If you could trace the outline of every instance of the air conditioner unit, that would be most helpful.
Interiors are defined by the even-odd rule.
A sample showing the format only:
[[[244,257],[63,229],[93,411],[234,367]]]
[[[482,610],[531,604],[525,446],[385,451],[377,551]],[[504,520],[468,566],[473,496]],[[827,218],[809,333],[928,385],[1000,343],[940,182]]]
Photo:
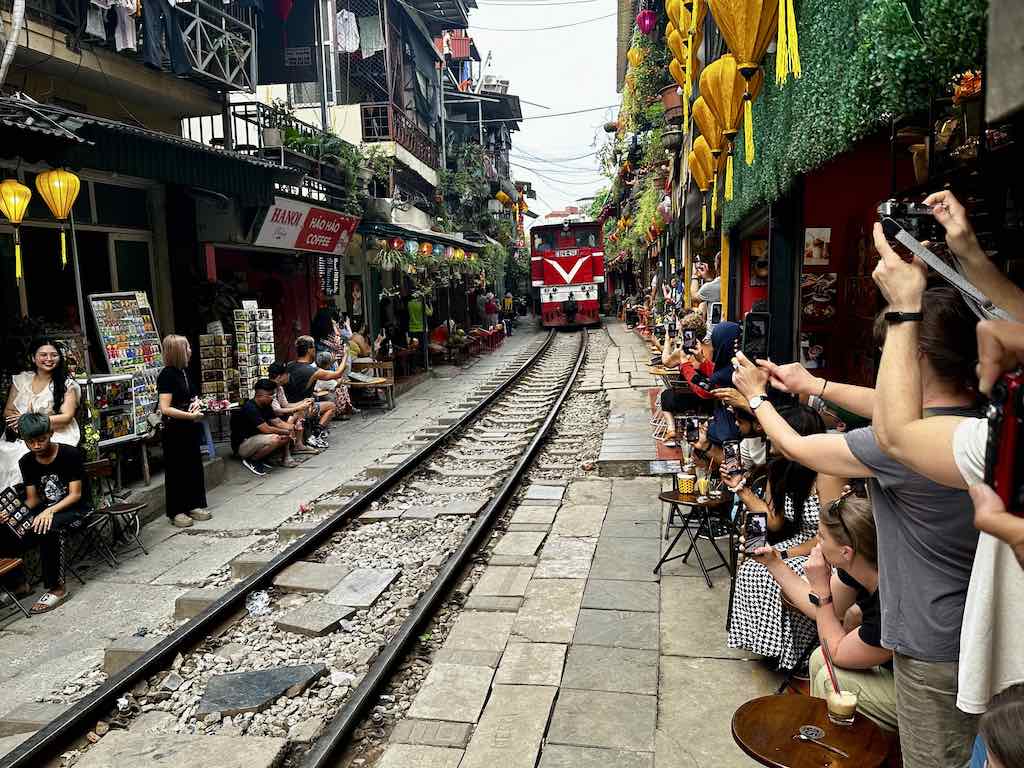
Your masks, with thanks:
[[[503,94],[507,94],[509,87],[509,80],[500,78],[494,75],[485,75],[481,89],[483,91]]]

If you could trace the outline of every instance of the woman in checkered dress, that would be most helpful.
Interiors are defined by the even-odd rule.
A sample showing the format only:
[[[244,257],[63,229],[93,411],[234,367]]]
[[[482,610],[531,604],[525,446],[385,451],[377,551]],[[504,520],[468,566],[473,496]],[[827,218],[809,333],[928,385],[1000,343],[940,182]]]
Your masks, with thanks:
[[[768,466],[768,477],[763,500],[747,486],[744,478],[725,477],[747,510],[768,513],[768,542],[778,550],[785,564],[802,577],[807,557],[816,542],[821,506],[839,496],[845,483],[844,479],[818,474],[773,452],[773,457]],[[783,605],[781,588],[763,563],[748,557],[737,570],[728,642],[729,648],[744,648],[760,655],[778,660],[779,669],[793,669],[809,646],[817,641],[816,625],[799,612]],[[803,435],[825,432],[820,414],[803,405],[786,409],[780,413],[796,431]]]

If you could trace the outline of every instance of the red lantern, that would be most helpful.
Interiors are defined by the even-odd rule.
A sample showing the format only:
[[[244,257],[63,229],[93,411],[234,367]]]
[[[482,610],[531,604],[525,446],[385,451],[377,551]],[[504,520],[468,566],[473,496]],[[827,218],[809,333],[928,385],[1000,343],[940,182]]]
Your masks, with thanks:
[[[405,244],[403,239],[397,237],[390,240],[390,245],[393,250],[403,250]]]
[[[656,26],[657,20],[657,15],[651,9],[646,9],[639,12],[636,18],[636,23],[641,32],[646,35],[650,35]]]

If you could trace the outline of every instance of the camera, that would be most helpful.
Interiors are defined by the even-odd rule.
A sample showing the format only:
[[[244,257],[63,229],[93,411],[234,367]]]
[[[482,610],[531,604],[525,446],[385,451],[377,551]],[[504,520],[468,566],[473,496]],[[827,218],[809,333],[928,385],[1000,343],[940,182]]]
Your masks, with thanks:
[[[687,416],[685,421],[684,432],[684,439],[690,443],[696,443],[700,438],[700,424],[701,420],[699,416]]]
[[[721,465],[721,469],[728,474],[732,476],[738,475],[743,473],[740,445],[740,440],[728,440],[723,443],[723,457]]]
[[[755,552],[758,549],[767,546],[767,534],[768,530],[767,521],[767,513],[761,512],[755,512],[747,511],[744,527],[744,552],[748,554]]]
[[[877,211],[880,219],[888,217],[895,221],[918,241],[942,241],[944,237],[944,231],[942,227],[934,217],[932,210],[929,206],[889,199],[879,204]]]
[[[986,449],[985,482],[992,487],[1002,500],[1007,511],[1019,516],[1024,516],[1024,453],[1019,449],[1021,442],[1021,430],[1024,425],[1024,371],[1019,370],[1004,374],[993,386],[991,399],[986,412],[988,423],[988,439]]]
[[[768,359],[768,350],[770,319],[770,314],[766,312],[748,312],[744,318],[742,329],[742,351],[749,360]]]
[[[696,349],[698,341],[696,331],[692,328],[684,328],[682,336],[682,348],[686,351],[691,351]]]

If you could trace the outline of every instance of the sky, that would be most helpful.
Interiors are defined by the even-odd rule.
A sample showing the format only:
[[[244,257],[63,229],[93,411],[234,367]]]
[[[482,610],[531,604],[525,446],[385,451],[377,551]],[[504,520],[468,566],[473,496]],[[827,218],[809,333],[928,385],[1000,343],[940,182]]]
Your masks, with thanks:
[[[619,104],[620,98],[616,91],[616,0],[477,0],[479,8],[470,10],[470,32],[483,60],[490,50],[493,64],[484,72],[510,80],[509,91],[521,97],[524,117]],[[617,115],[616,107],[582,114],[523,120],[520,131],[512,135],[511,163],[514,180],[531,181],[538,196],[529,206],[540,215],[573,204],[579,198],[592,196],[607,182],[599,173],[596,152],[605,135],[602,126]],[[540,28],[569,24],[557,30]]]

